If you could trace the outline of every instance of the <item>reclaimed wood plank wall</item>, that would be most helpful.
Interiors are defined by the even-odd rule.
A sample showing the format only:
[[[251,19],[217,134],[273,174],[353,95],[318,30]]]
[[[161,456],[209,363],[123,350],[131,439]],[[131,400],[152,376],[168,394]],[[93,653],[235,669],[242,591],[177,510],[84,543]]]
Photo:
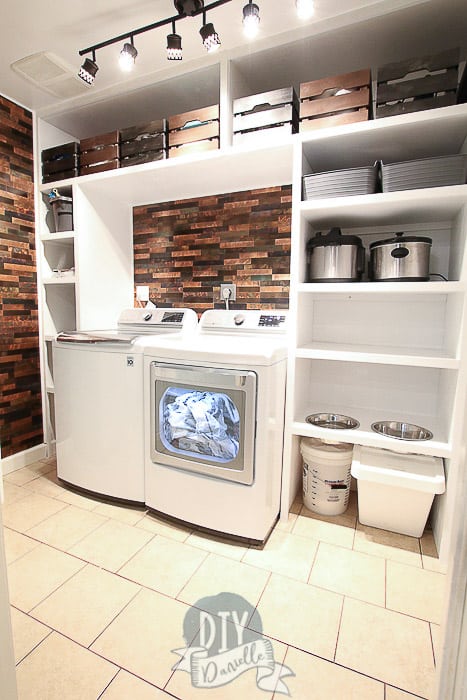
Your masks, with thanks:
[[[2,459],[43,442],[40,379],[38,313],[34,216],[33,151],[32,114],[0,95],[0,442]]]
[[[136,207],[133,214],[135,285],[149,285],[151,301],[162,306],[188,306],[200,313],[209,308],[224,307],[219,300],[220,283],[236,283],[237,299],[231,308],[287,308],[289,299],[291,206],[291,186],[278,186],[263,189]]]

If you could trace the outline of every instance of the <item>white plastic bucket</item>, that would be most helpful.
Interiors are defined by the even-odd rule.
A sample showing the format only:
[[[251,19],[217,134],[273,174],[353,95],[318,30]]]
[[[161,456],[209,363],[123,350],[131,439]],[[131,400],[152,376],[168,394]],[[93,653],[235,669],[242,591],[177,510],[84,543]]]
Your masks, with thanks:
[[[303,498],[305,506],[311,511],[324,515],[338,515],[344,513],[348,506],[350,490],[353,445],[346,443],[333,443],[314,438],[301,438],[300,449],[303,460]]]

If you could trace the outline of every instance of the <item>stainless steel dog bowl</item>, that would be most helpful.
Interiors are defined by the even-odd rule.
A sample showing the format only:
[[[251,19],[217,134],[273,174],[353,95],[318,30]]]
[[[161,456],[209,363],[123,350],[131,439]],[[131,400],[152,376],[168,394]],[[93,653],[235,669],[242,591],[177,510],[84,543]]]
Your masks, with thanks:
[[[359,427],[360,423],[355,419],[346,415],[329,413],[317,413],[306,416],[306,422],[320,427],[334,429],[354,429]]]
[[[380,434],[397,439],[411,441],[420,441],[429,440],[433,438],[432,432],[425,428],[409,423],[394,421],[380,421],[372,424],[371,426],[372,430]]]

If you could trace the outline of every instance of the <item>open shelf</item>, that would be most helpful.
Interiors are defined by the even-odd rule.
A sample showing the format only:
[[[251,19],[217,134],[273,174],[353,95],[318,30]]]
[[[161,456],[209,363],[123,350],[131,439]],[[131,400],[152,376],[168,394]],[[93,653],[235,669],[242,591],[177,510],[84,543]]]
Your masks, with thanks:
[[[133,206],[238,191],[290,184],[292,180],[293,137],[291,136],[273,145],[267,144],[260,147],[248,146],[227,147],[214,151],[147,163],[79,177],[64,183],[78,185],[83,193],[118,201]],[[42,191],[50,189],[50,185],[40,187]]]
[[[452,220],[456,217],[465,205],[467,196],[467,185],[454,185],[446,187],[439,187],[362,195],[317,199],[301,202],[301,213],[303,218],[315,227],[330,227],[338,225],[342,227],[362,227],[372,225],[400,225],[401,220],[407,224],[428,223]]]
[[[467,125],[467,104],[456,105],[367,121],[344,126],[318,130],[301,135],[304,157],[314,172],[322,172],[331,170],[372,165],[377,159],[389,163],[442,155],[450,155],[460,153],[466,137]]]
[[[75,284],[75,275],[67,275],[65,276],[61,276],[45,278],[41,281],[45,285],[71,285]]]
[[[405,365],[446,369],[459,369],[461,363],[457,358],[448,356],[441,350],[437,352],[431,348],[418,348],[411,351],[407,348],[400,348],[389,346],[353,345],[322,343],[313,343],[313,345],[298,348],[295,354],[297,358],[310,359],[327,359],[363,363]]]
[[[57,242],[59,241],[72,243],[75,235],[73,231],[66,231],[68,232],[49,233],[41,234],[40,239],[45,242]]]
[[[292,434],[303,437],[312,437],[335,442],[344,442],[400,452],[407,454],[414,454],[431,455],[449,459],[452,455],[452,444],[436,438],[438,431],[435,426],[431,429],[434,435],[433,440],[423,441],[404,441],[380,435],[371,430],[371,424],[375,421],[363,411],[352,407],[344,411],[344,415],[351,415],[359,421],[360,428],[352,430],[344,430],[326,429],[313,426],[301,420],[297,420],[292,423]]]
[[[353,296],[368,295],[397,295],[401,296],[410,295],[427,295],[452,294],[463,292],[464,288],[464,284],[457,281],[452,282],[438,281],[430,281],[428,282],[363,282],[341,283],[310,283],[302,282],[297,285],[297,292],[301,295],[329,294],[336,293]]]
[[[43,286],[45,290],[44,309],[44,334],[46,339],[52,339],[58,332],[68,330],[76,330],[76,302],[75,287],[74,283],[52,283]]]
[[[414,205],[410,214],[401,211],[399,205],[394,207],[390,215],[376,206],[370,217],[364,204],[356,208],[352,205],[355,218],[349,217],[348,212],[343,217],[339,207],[339,199],[327,200],[327,206],[323,211],[327,220],[326,226],[318,224],[314,217],[303,217],[301,221],[299,247],[300,245],[299,284],[308,283],[309,278],[307,244],[318,232],[326,233],[333,227],[339,227],[343,234],[360,237],[366,257],[361,282],[347,283],[343,289],[358,288],[369,281],[372,244],[394,238],[397,232],[401,232],[408,236],[427,237],[431,240],[429,263],[429,272],[432,277],[429,282],[374,282],[362,291],[377,293],[386,293],[400,286],[402,291],[415,290],[416,285],[420,285],[420,291],[437,290],[436,284],[441,285],[461,280],[465,255],[466,237],[463,231],[467,217],[467,186],[458,186],[463,192],[464,202],[462,206],[456,195],[456,206],[449,211],[436,212],[435,202],[439,200],[437,195],[431,199],[432,213],[427,220],[426,213]],[[322,292],[333,291],[332,283],[310,283],[315,285],[319,284],[322,288]],[[423,198],[428,190],[416,191],[415,204],[419,193],[423,192]],[[446,199],[440,197],[441,208],[445,207]],[[454,188],[436,188],[445,191]],[[305,287],[300,287],[299,291],[304,291]],[[363,199],[357,197],[348,199]],[[367,195],[376,197],[380,195]]]
[[[354,284],[351,292],[342,292],[337,284],[332,284],[332,291],[326,292],[327,285],[313,285],[317,291],[299,295],[297,315],[297,340],[296,357],[307,359],[328,359],[345,361],[458,369],[460,365],[459,350],[464,300],[461,292],[446,294],[442,283],[433,283],[439,294],[399,293],[388,291],[384,294],[373,295],[370,291],[354,295],[353,290],[363,286],[367,291],[378,283]]]
[[[426,366],[379,364],[333,360],[328,356],[324,359],[298,358],[296,362],[295,387],[295,406],[292,430],[297,434],[352,442],[408,452],[449,456],[451,451],[451,422],[454,405],[458,372],[454,369]],[[433,431],[433,439],[428,441],[406,442],[379,435],[371,430],[371,423],[382,420],[392,420],[413,423]],[[360,421],[360,427],[355,430],[340,431],[321,428],[307,424],[304,420],[308,414],[329,412],[348,415]]]

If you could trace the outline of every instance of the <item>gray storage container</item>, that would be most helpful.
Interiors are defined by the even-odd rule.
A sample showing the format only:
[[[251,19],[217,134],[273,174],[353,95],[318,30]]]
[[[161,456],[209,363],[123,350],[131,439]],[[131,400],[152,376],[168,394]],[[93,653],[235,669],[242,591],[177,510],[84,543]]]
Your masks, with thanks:
[[[54,228],[55,232],[64,232],[73,230],[73,206],[72,197],[58,196],[49,200],[50,205],[52,209]]]

